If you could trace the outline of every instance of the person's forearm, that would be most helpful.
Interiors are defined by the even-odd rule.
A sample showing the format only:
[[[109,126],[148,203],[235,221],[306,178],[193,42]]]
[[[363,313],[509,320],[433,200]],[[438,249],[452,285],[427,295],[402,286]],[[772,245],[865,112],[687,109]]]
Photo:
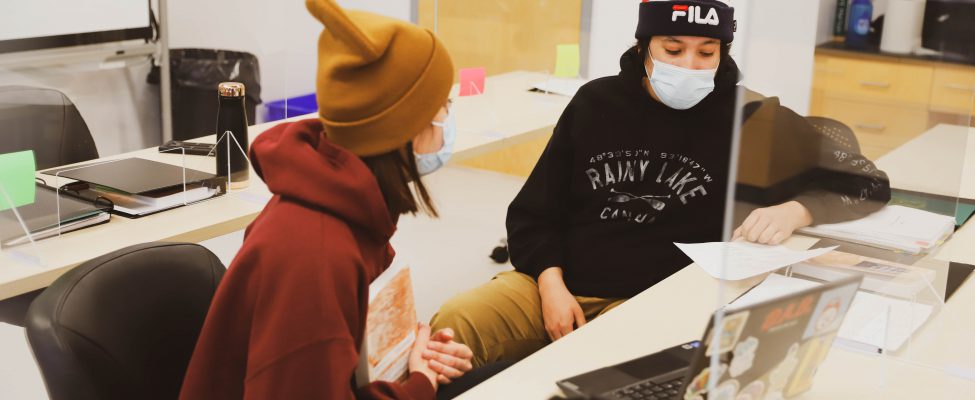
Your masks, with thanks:
[[[565,288],[565,285],[563,277],[563,271],[561,267],[557,266],[553,266],[545,269],[538,275],[538,283],[540,291],[552,288]]]
[[[789,202],[783,203],[789,206],[794,210],[793,212],[796,217],[796,229],[810,226],[813,222],[813,217],[809,209],[807,208],[801,203],[794,200]]]

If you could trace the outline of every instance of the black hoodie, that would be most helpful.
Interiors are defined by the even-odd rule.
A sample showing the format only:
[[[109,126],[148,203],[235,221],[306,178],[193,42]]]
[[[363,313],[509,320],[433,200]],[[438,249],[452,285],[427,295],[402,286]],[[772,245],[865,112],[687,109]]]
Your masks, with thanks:
[[[507,223],[509,249],[515,269],[536,278],[546,267],[561,266],[568,289],[576,296],[630,297],[673,274],[692,261],[672,244],[678,242],[698,243],[721,240],[739,70],[730,57],[723,60],[715,78],[715,90],[693,108],[676,110],[652,99],[641,84],[646,75],[641,56],[633,48],[622,55],[620,75],[596,79],[582,87],[564,111],[547,146],[521,191],[508,208]],[[775,107],[776,121],[787,120],[786,129],[776,129],[776,134],[789,135],[790,150],[775,157],[797,157],[789,152],[806,152],[802,157],[820,160],[820,173],[804,174],[800,194],[794,198],[807,207],[817,222],[845,219],[868,214],[887,201],[889,190],[885,175],[877,170],[868,178],[846,173],[847,158],[831,164],[832,147],[820,142],[821,136],[803,118],[768,100],[759,107]],[[842,182],[825,185],[818,183],[823,179]]]

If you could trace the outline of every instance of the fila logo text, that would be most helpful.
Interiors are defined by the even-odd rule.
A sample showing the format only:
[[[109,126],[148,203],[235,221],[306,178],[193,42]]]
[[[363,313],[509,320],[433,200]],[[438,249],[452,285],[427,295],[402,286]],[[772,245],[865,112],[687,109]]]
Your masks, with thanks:
[[[687,22],[690,23],[713,25],[715,26],[719,25],[719,19],[718,14],[715,8],[710,7],[705,17],[702,18],[701,13],[702,11],[700,6],[674,5],[673,7],[672,20],[674,22],[681,17],[687,17]]]

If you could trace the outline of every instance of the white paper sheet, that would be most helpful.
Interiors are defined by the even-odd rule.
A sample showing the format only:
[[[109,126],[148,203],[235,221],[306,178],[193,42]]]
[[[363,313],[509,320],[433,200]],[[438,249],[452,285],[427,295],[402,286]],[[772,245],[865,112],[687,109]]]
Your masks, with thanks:
[[[931,316],[933,309],[932,305],[883,296],[861,291],[857,293],[850,310],[840,330],[838,339],[869,346],[870,352],[882,350],[897,352],[908,340]]]
[[[574,79],[552,78],[545,81],[539,82],[533,85],[533,88],[545,92],[557,94],[570,97],[574,97],[577,91],[588,81],[583,79]]]
[[[772,246],[743,242],[711,242],[707,243],[687,244],[675,243],[675,245],[711,276],[722,280],[740,280],[749,278],[822,255],[834,250],[837,246],[812,250],[800,251],[790,249],[783,246]]]

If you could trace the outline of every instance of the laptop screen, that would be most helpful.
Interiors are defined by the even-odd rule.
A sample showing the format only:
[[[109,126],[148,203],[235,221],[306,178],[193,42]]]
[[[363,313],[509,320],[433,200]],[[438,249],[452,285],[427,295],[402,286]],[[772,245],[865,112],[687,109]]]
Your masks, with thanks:
[[[698,352],[685,379],[682,398],[689,400],[696,399],[772,399],[793,397],[809,389],[817,368],[825,359],[847,311],[859,286],[860,278],[854,277],[739,309],[729,309],[712,319],[703,339],[704,351]],[[717,366],[713,368],[711,355],[717,351]]]

